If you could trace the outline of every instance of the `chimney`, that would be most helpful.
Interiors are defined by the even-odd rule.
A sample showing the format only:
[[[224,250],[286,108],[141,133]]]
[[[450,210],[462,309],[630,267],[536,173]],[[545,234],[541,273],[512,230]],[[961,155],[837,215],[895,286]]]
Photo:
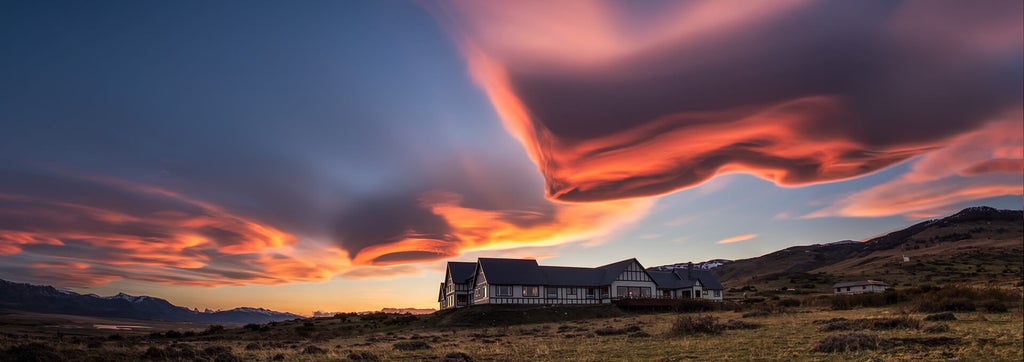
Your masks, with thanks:
[[[693,267],[694,267],[692,262],[688,262],[687,269],[687,277],[688,279],[692,279],[692,273]]]

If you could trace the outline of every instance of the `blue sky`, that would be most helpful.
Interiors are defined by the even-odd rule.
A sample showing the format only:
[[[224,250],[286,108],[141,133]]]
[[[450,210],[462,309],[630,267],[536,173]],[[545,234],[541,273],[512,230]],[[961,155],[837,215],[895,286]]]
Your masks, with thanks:
[[[534,257],[546,264],[595,266],[634,256],[646,265],[756,256],[793,245],[865,238],[974,205],[1022,208],[1022,30],[1019,1],[967,6],[953,2],[769,3],[740,8],[740,3],[530,2],[199,2],[111,1],[103,3],[43,1],[0,4],[0,127],[0,278],[105,294],[120,292],[158,296],[189,307],[226,308],[251,304],[299,313],[432,306],[445,261],[485,256]]]

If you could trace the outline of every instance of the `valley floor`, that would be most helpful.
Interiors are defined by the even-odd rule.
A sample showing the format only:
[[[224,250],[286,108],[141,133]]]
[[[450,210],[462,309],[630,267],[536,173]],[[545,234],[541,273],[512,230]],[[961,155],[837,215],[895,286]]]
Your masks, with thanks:
[[[430,324],[429,317],[393,316],[343,316],[222,330],[216,329],[185,336],[142,335],[106,338],[56,336],[44,337],[3,333],[0,337],[0,359],[6,360],[33,354],[73,360],[278,360],[293,361],[332,360],[390,360],[509,361],[598,361],[621,360],[655,361],[718,360],[841,360],[856,361],[875,360],[892,361],[949,360],[1024,361],[1024,323],[1019,306],[1005,313],[968,312],[955,314],[955,320],[924,322],[925,314],[907,312],[901,307],[865,308],[841,311],[796,307],[759,316],[744,316],[743,312],[718,311],[705,314],[686,313],[627,314],[616,317],[498,327],[440,327]],[[673,325],[680,318],[700,319],[710,314],[721,325],[739,327],[714,333],[673,333]],[[868,349],[842,352],[820,352],[813,349],[829,336],[842,338],[867,336],[873,339]],[[863,318],[888,318],[912,322],[913,326],[885,325],[825,331],[830,328]]]

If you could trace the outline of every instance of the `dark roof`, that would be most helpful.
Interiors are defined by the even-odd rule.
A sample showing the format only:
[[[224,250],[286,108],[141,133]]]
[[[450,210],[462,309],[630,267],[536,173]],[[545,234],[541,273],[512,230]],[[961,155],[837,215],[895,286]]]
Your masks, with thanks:
[[[634,258],[627,259],[597,267],[597,269],[605,270],[604,276],[602,281],[602,285],[606,284],[610,284],[630,265],[635,262],[640,265],[640,269],[647,272],[639,262],[639,261]],[[650,273],[648,273],[649,277]],[[652,280],[653,276],[651,276]]]
[[[869,280],[864,281],[842,282],[834,284],[833,288],[839,288],[855,286],[877,285],[884,286],[890,286],[886,283],[881,281]]]
[[[438,302],[442,302],[444,300],[445,288],[445,283],[441,282],[440,285],[438,298]]]
[[[461,284],[470,282],[475,275],[476,262],[448,262],[447,268],[452,275],[453,281],[456,283]]]
[[[695,269],[691,272],[686,269],[675,269],[670,271],[647,270],[648,274],[654,279],[659,288],[668,289],[675,289],[692,287],[699,281],[703,289],[712,290],[725,290],[715,277],[705,270]]]
[[[601,269],[597,268],[563,267],[557,266],[540,266],[541,273],[546,277],[546,285],[567,286],[598,286],[607,284],[609,283],[603,283],[604,279],[605,271]]]
[[[709,271],[705,270],[694,269],[692,270],[691,279],[696,279],[700,281],[703,289],[714,290],[724,290],[724,286],[720,284],[716,277],[713,276]],[[676,270],[677,273],[685,273],[684,271],[680,270]]]
[[[546,279],[541,271],[539,266],[535,260],[517,259],[487,258],[478,258],[478,265],[482,269],[489,284],[506,284],[537,285],[546,284]]]
[[[659,271],[649,270],[648,273],[655,281],[659,288],[668,289],[677,289],[691,287],[695,284],[694,280],[684,279],[679,278],[673,271]]]

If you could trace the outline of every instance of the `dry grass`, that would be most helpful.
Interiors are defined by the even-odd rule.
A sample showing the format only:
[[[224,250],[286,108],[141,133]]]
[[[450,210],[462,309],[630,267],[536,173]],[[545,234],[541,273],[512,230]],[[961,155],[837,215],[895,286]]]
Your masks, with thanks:
[[[438,327],[419,324],[372,329],[349,335],[331,332],[357,329],[353,323],[336,320],[316,320],[311,328],[302,321],[282,323],[264,330],[235,328],[212,335],[189,338],[154,338],[138,336],[118,340],[65,337],[61,340],[0,335],[0,360],[12,359],[10,352],[25,353],[117,361],[144,360],[148,349],[153,360],[174,360],[169,354],[187,354],[192,351],[200,358],[212,359],[227,353],[241,360],[270,361],[276,357],[286,361],[343,360],[477,360],[597,361],[618,360],[857,360],[932,360],[957,358],[970,361],[984,355],[987,360],[1021,361],[1024,357],[1022,330],[1024,323],[1018,306],[1007,313],[968,312],[956,314],[957,320],[943,321],[948,328],[883,328],[893,324],[906,325],[924,318],[926,314],[906,313],[900,308],[888,307],[836,311],[821,309],[800,308],[757,318],[756,329],[738,325],[742,312],[718,311],[699,315],[666,313],[622,316],[609,318],[485,328]],[[698,321],[705,319],[722,326],[736,324],[736,328],[722,328],[716,333],[674,334],[671,330],[680,317]],[[822,332],[818,330],[823,323],[839,318],[857,322],[873,328],[859,331]],[[298,328],[308,331],[311,337],[300,337],[294,332]],[[842,337],[852,332],[869,336],[864,338]],[[28,348],[16,349],[34,341],[42,343]]]

